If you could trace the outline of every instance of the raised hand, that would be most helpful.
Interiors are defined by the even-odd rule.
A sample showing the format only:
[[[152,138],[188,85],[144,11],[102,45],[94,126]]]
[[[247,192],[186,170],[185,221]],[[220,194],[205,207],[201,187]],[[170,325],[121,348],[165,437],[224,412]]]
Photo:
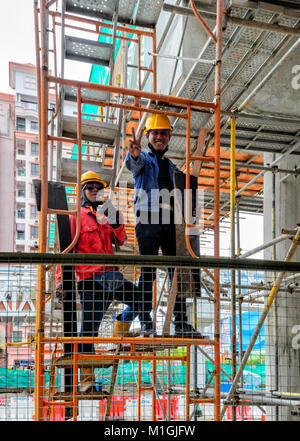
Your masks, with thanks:
[[[138,158],[139,154],[140,156],[141,148],[141,142],[143,131],[142,127],[139,131],[137,139],[136,137],[134,128],[132,126],[132,139],[129,139],[128,144],[128,148],[129,152],[133,158]]]

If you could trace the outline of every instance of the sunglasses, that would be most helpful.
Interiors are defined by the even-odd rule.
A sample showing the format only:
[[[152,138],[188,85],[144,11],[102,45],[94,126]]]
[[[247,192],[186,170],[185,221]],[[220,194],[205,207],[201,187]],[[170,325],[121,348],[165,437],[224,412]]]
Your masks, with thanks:
[[[87,183],[89,184],[86,184],[86,189],[92,191],[95,187],[98,191],[104,188],[104,185],[99,183],[94,183],[96,184],[91,183]]]

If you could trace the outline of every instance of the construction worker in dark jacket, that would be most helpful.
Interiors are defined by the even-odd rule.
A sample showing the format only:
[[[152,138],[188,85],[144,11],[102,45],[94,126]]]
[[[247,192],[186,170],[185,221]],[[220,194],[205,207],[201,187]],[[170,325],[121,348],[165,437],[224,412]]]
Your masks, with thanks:
[[[134,179],[135,195],[134,209],[136,218],[136,234],[140,255],[158,255],[160,247],[163,255],[176,256],[176,239],[174,219],[174,200],[170,197],[168,203],[164,202],[159,194],[161,190],[172,191],[174,187],[173,180],[174,170],[179,171],[171,160],[164,156],[167,151],[172,129],[170,122],[167,116],[160,114],[152,114],[147,118],[144,132],[148,141],[148,152],[141,151],[142,129],[136,138],[132,129],[133,138],[129,140],[128,151],[125,162],[126,166],[132,173]],[[143,293],[143,315],[140,319],[148,329],[155,333],[150,313],[152,308],[152,287],[156,274],[154,268],[142,268],[138,286]],[[192,326],[187,322],[186,302],[177,296],[174,310],[175,336],[202,338],[201,334],[194,330]],[[169,270],[170,279],[172,279],[173,271]],[[130,312],[130,307],[126,310]]]

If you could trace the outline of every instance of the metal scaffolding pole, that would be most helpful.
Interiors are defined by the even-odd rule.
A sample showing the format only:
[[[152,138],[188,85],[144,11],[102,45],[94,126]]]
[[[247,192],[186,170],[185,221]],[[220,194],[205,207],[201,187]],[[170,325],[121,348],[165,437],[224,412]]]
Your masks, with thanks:
[[[223,4],[222,0],[217,0],[217,11],[216,34],[217,41],[216,46],[215,88],[215,101],[216,105],[215,112],[215,160],[214,164],[215,168],[214,181],[214,193],[215,197],[214,208],[214,256],[218,259],[220,251],[220,234],[219,230],[220,222],[220,189],[219,185],[220,177],[220,127],[221,117],[220,113],[221,109],[221,82],[222,60],[222,30]],[[214,273],[214,337],[217,343],[214,347],[214,354],[215,368],[216,372],[214,385],[215,393],[215,420],[218,421],[221,419],[220,410],[221,401],[220,400],[221,387],[220,382],[221,379],[220,374],[220,285],[220,272],[216,269]],[[187,168],[189,167],[189,163],[187,161]]]
[[[231,258],[235,258],[235,213],[236,203],[235,199],[236,181],[235,156],[235,134],[236,122],[234,116],[231,119],[231,132],[230,169],[230,226],[231,248]],[[236,274],[235,270],[231,270],[231,343],[232,365],[232,377],[234,378],[236,374]],[[233,404],[232,409],[232,420],[236,422],[236,406],[237,405]]]
[[[241,270],[237,270],[238,278],[238,282],[237,280],[238,288],[238,303],[239,325],[239,351],[238,355],[239,365],[242,361],[243,351],[243,327],[242,306],[243,300],[241,297],[242,290],[241,285]],[[237,198],[236,203],[236,226],[237,248],[237,257],[241,256],[240,255],[240,251],[241,247],[240,242],[240,226],[239,203],[239,198]],[[244,418],[244,407],[242,404],[242,410],[241,415],[243,421]],[[243,385],[243,373],[242,371],[241,382]]]
[[[276,280],[270,293],[266,304],[255,329],[252,336],[238,371],[233,381],[229,392],[226,398],[227,401],[230,401],[233,397],[235,393],[244,368],[247,362],[251,352],[261,328],[274,301],[279,288],[284,277],[285,271],[281,271]],[[288,251],[285,261],[290,262],[295,254],[300,238],[300,228],[297,228],[297,232],[293,239],[292,243]],[[224,416],[227,406],[228,405],[224,405],[222,411],[222,417]]]
[[[283,241],[287,239],[291,239],[291,235],[281,235],[276,238],[272,239],[272,240],[265,243],[251,250],[250,250],[243,254],[238,257],[241,258],[245,258],[249,257],[254,254],[267,248],[273,246],[278,243]]]
[[[48,68],[48,46],[49,42],[48,35],[48,11],[44,0],[42,0],[40,4],[41,36],[41,51],[39,56],[41,61],[40,64],[41,69],[40,76],[40,90],[37,91],[40,96],[41,109],[40,138],[40,166],[41,188],[41,208],[39,218],[39,252],[44,253],[47,248],[47,221],[48,199],[48,98],[48,84],[47,80]],[[35,419],[39,421],[43,419],[44,408],[43,407],[44,385],[44,345],[43,341],[45,321],[45,303],[46,281],[46,270],[44,265],[39,265],[38,270],[38,280],[36,306],[36,334],[35,338],[36,342],[35,365]],[[39,54],[39,47],[36,47],[37,54]]]
[[[297,143],[288,148],[286,152],[281,155],[275,160],[270,164],[270,168],[274,166],[283,159],[300,146],[300,142],[297,142]],[[250,186],[255,182],[257,181],[257,179],[264,175],[266,172],[267,171],[263,170],[258,174],[243,187],[238,191],[236,193],[236,197],[238,196]]]

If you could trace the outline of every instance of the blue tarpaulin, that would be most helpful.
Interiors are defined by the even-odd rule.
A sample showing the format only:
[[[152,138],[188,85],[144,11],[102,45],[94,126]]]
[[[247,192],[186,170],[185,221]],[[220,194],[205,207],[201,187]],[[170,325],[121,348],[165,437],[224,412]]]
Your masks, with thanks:
[[[249,311],[242,314],[242,347],[243,351],[247,350],[251,339],[260,317],[262,312],[254,311]],[[265,350],[265,326],[263,325],[261,329],[252,350]],[[236,315],[237,340],[237,351],[239,351],[239,345],[240,341],[239,334],[239,317],[240,316]],[[231,331],[231,319],[230,317],[230,333]]]

